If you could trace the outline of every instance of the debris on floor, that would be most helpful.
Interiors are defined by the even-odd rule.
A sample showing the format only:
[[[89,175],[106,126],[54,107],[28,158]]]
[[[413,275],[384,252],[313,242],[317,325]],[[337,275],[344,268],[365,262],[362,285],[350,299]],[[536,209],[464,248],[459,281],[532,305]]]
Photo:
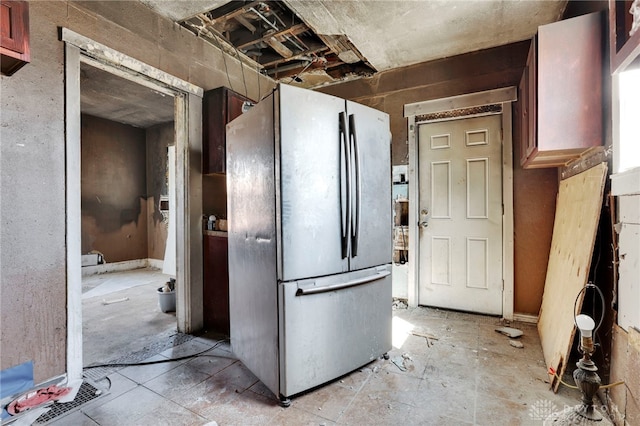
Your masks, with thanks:
[[[512,347],[519,348],[524,348],[524,344],[522,342],[510,339],[509,342],[509,343]]]
[[[56,385],[52,385],[48,387],[34,390],[28,392],[13,400],[7,407],[7,412],[12,416],[32,409],[51,404],[51,403],[60,399],[70,392],[72,388],[64,387],[59,387]]]
[[[408,307],[408,304],[404,301],[400,299],[394,299],[392,306],[392,310],[405,309],[409,308]]]
[[[500,327],[495,329],[495,331],[503,334],[511,338],[517,338],[523,335],[524,334],[521,330],[509,327]]]
[[[411,356],[407,353],[403,353],[405,354],[391,358],[391,360],[402,372],[407,371],[408,367],[407,363],[410,363],[412,360]]]
[[[412,334],[419,337],[424,337],[426,340],[428,348],[429,347],[431,347],[433,343],[432,344],[431,340],[440,340],[435,336],[429,333],[417,330],[414,330],[410,332]]]
[[[103,299],[102,304],[103,305],[107,305],[128,301],[129,299],[128,297],[124,297],[124,298],[117,299],[106,301],[108,300]]]

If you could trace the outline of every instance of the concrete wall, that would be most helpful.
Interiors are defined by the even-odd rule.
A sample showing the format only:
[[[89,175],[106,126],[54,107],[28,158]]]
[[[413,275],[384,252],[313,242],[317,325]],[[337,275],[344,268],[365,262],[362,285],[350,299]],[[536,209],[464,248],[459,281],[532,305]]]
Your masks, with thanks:
[[[168,196],[168,188],[167,148],[175,144],[174,131],[174,123],[166,123],[146,128],[146,156],[147,162],[146,166],[147,176],[147,223],[148,245],[147,258],[163,260],[164,256],[167,236],[168,218],[161,213],[159,203],[161,195]]]
[[[88,115],[82,115],[81,140],[82,222],[82,254],[96,250],[103,254],[106,262],[115,262],[147,258],[147,204],[146,199],[147,187],[145,130]]]
[[[322,91],[358,101],[389,113],[392,133],[392,164],[408,164],[407,123],[403,115],[404,104],[511,86],[517,86],[523,71],[529,47],[529,41],[517,43],[421,64],[381,73],[374,77],[327,87]],[[515,290],[514,309],[516,313],[537,315],[540,307],[545,278],[555,210],[555,199],[557,191],[557,169],[524,170],[519,166],[518,133],[514,131],[514,204],[515,226],[514,232],[515,252]]]
[[[32,2],[31,7],[31,48],[32,62],[10,77],[0,76],[0,192],[2,199],[0,205],[0,321],[0,370],[31,360],[34,361],[36,381],[65,372],[66,342],[65,175],[63,46],[57,39],[56,17],[66,15],[66,4],[50,4],[46,2]]]
[[[31,62],[12,76],[0,78],[0,168],[1,172],[0,191],[2,202],[0,206],[0,257],[1,327],[0,370],[31,360],[35,360],[35,380],[40,381],[64,373],[66,369],[66,306],[65,187],[64,44],[58,38],[59,27],[65,27],[130,56],[201,87],[206,90],[225,85],[245,95],[243,74],[237,61],[229,56],[226,60],[229,74],[225,72],[223,57],[219,49],[197,38],[170,21],[160,17],[139,2],[95,2],[40,1],[30,2]],[[273,82],[244,66],[244,75],[250,98],[258,99],[273,87]]]

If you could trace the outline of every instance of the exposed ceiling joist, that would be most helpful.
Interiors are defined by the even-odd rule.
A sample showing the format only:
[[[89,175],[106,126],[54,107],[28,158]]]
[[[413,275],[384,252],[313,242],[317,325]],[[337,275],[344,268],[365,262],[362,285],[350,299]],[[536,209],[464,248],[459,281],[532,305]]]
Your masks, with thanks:
[[[292,73],[301,81],[309,74],[309,80],[300,82],[301,86],[312,87],[372,75],[373,73],[531,39],[539,26],[560,20],[568,0],[521,1],[509,0],[433,0],[411,1],[385,0],[293,0],[271,1],[184,0],[173,2],[162,0],[139,0],[162,15],[178,23],[252,67],[275,76]],[[315,57],[309,57],[319,44],[327,49],[316,51]]]
[[[225,44],[230,52],[239,52],[254,61],[266,73],[277,78],[285,74],[299,77],[300,73],[307,70],[316,72],[331,68],[333,75],[341,78],[341,66],[359,63],[358,67],[350,66],[345,68],[346,73],[360,72],[364,75],[369,75],[375,71],[345,35],[318,35],[282,1],[235,1],[185,20],[181,24],[198,35],[211,41],[220,47]]]

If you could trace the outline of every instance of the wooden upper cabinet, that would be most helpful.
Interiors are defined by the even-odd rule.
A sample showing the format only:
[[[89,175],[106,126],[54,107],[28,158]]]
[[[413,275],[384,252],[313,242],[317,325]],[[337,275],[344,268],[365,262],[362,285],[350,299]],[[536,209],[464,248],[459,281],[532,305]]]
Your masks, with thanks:
[[[29,6],[27,1],[8,1],[2,0],[0,3],[0,54],[1,72],[5,75],[11,75],[23,66],[30,61],[29,30]]]
[[[633,0],[609,0],[609,31],[611,72],[617,72],[625,69],[629,69],[629,66],[636,67],[640,67],[640,27],[632,35],[633,17],[631,10],[633,4]],[[640,7],[640,3],[636,2],[636,7]]]
[[[252,102],[249,99],[231,90],[224,87],[205,91],[203,99],[203,174],[226,173],[226,124],[242,114],[243,110],[243,106],[245,102]]]
[[[518,89],[517,116],[517,120],[519,132],[520,152],[522,161],[528,158],[533,152],[536,147],[535,142],[537,138],[536,131],[536,68],[535,61],[536,41],[533,37],[527,60],[527,65],[524,70]]]
[[[541,26],[532,42],[526,67],[520,86],[521,92],[526,91],[520,102],[526,102],[526,107],[519,108],[526,115],[517,118],[526,123],[527,131],[520,133],[521,153],[521,165],[525,168],[559,167],[578,157],[587,149],[602,145],[603,139],[602,92],[603,70],[603,13],[597,12]]]

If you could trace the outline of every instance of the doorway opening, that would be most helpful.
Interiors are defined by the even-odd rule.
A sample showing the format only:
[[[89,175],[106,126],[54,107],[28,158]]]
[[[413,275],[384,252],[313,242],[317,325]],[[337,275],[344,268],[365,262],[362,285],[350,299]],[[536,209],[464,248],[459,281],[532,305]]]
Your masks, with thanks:
[[[80,64],[81,158],[81,199],[83,358],[83,365],[112,362],[142,349],[161,337],[176,334],[175,290],[158,296],[158,289],[175,278],[175,226],[169,227],[169,221],[175,219],[175,206],[170,193],[170,165],[168,152],[175,149],[174,98],[85,63]],[[158,303],[173,297],[173,307]]]
[[[70,382],[82,380],[83,375],[82,260],[82,253],[88,250],[107,262],[159,266],[155,259],[161,257],[165,265],[169,258],[163,253],[168,246],[175,255],[175,270],[168,275],[175,275],[175,316],[171,321],[171,327],[176,323],[178,332],[189,333],[202,328],[202,248],[201,125],[202,89],[67,29],[62,28],[61,38],[65,43],[66,186],[67,284],[67,378]],[[162,193],[169,163],[175,164],[175,203]],[[166,226],[164,213],[167,209],[175,224],[175,238],[167,244],[168,237],[174,234]],[[175,148],[175,160],[165,162],[171,140]],[[81,168],[83,160],[93,162],[93,167]],[[155,282],[151,287],[154,307],[158,296],[153,290]],[[109,89],[108,81],[113,81],[118,89]],[[84,142],[91,149],[83,153]],[[115,326],[112,334],[119,332]],[[113,301],[105,296],[105,302]]]

